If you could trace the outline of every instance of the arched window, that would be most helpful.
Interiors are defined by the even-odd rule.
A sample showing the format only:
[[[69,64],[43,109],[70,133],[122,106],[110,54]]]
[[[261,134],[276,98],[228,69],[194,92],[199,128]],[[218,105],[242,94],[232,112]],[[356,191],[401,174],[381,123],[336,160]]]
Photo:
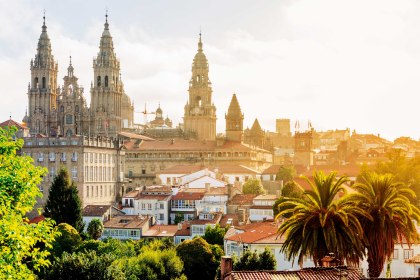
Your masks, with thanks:
[[[64,112],[64,106],[62,104],[60,107],[60,112]]]
[[[97,86],[101,86],[101,76],[97,76]]]
[[[46,88],[46,78],[44,77],[42,77],[42,88]]]
[[[75,107],[75,112],[79,112],[79,106],[77,104]]]
[[[105,87],[108,87],[108,76],[105,76]]]
[[[196,81],[199,82],[200,80],[200,76],[198,74],[196,77]]]
[[[118,77],[117,75],[115,84],[118,85]]]
[[[34,82],[35,89],[36,88],[38,88],[38,77],[35,77]]]

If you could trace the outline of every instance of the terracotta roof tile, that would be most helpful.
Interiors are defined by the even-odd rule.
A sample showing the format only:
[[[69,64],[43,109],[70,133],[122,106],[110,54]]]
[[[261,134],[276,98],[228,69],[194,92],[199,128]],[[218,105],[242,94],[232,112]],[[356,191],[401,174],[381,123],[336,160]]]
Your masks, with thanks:
[[[10,119],[6,121],[5,121],[1,123],[0,122],[0,127],[9,127],[14,126],[18,128],[19,129],[24,129],[28,128],[26,126],[15,121],[11,119]]]
[[[199,165],[176,165],[171,167],[170,167],[161,171],[157,172],[157,174],[188,174],[199,171],[205,168]]]
[[[155,140],[155,139],[139,134],[127,132],[119,132],[118,134],[125,137],[132,139],[138,139],[147,141],[151,141]]]
[[[132,215],[122,215],[124,216],[120,216],[114,217],[104,223],[104,228],[120,228],[137,229],[142,228],[145,223],[150,219],[146,216]]]
[[[229,204],[236,205],[252,205],[253,203],[253,199],[258,196],[255,194],[238,194],[234,196],[229,203]]]
[[[178,229],[175,234],[175,236],[190,236],[191,230],[191,224],[188,222],[182,222],[181,225],[181,229]]]
[[[149,230],[144,233],[143,232],[143,237],[172,237],[176,234],[177,230],[177,225],[155,225],[151,227],[150,226]]]
[[[175,195],[172,198],[172,200],[202,200],[204,196],[204,192],[201,193],[197,192],[180,191]]]
[[[235,165],[231,164],[229,165],[219,165],[214,169],[218,169],[218,171],[222,174],[260,174],[257,171],[245,166],[241,165]]]
[[[223,228],[227,226],[235,226],[235,227],[239,225],[239,214],[226,214],[224,215],[223,215],[219,223],[220,227],[224,227]],[[228,221],[230,221],[229,225],[228,222]]]
[[[277,174],[279,170],[282,165],[273,165],[269,167],[262,172],[262,174]]]
[[[100,217],[103,216],[111,207],[111,205],[87,205],[83,210],[82,216],[86,216]]]

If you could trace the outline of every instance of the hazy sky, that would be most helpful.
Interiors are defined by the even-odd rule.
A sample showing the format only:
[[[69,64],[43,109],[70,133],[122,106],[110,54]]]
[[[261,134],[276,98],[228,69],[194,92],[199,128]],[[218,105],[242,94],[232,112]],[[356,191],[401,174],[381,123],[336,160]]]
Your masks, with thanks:
[[[213,86],[213,100],[217,108],[217,131],[225,130],[225,116],[232,94],[236,93],[245,117],[244,127],[251,127],[254,119],[258,118],[263,129],[275,131],[275,118],[289,118],[306,124],[309,119],[317,130],[349,128],[358,132],[379,134],[391,140],[402,135],[420,139],[420,1],[365,1],[337,1],[294,0],[284,1],[215,0],[209,1],[145,1],[53,1],[0,0],[0,95],[0,120],[8,119],[10,112],[13,119],[20,121],[24,115],[27,104],[27,88],[30,77],[29,63],[35,54],[42,23],[43,9],[46,8],[46,21],[54,55],[59,65],[59,85],[66,74],[70,54],[78,81],[85,87],[85,96],[90,101],[89,87],[93,78],[92,59],[97,54],[104,21],[105,9],[109,9],[109,23],[116,53],[121,62],[121,70],[126,92],[135,102],[136,111],[141,111],[146,103],[149,110],[155,110],[159,102],[163,110],[175,123],[182,122],[183,109],[188,97],[188,84],[191,74],[191,64],[197,49],[198,34],[201,26],[203,35],[204,51],[209,61],[211,79]],[[137,122],[143,122],[143,115],[136,114]]]

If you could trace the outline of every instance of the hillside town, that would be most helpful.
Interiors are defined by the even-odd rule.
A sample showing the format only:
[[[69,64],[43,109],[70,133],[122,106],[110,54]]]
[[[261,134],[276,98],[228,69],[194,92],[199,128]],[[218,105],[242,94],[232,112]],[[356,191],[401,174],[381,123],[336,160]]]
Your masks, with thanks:
[[[291,254],[290,228],[286,227],[291,214],[298,216],[291,206],[308,193],[323,193],[315,189],[330,179],[341,184],[334,190],[330,203],[335,203],[359,191],[359,184],[373,172],[384,174],[391,170],[394,176],[412,189],[403,200],[417,210],[410,210],[410,233],[395,233],[390,259],[387,254],[376,277],[395,277],[399,278],[420,277],[420,229],[412,220],[418,219],[420,200],[411,197],[411,191],[420,196],[420,141],[404,135],[392,141],[375,134],[362,134],[353,129],[343,127],[320,131],[308,121],[293,121],[285,116],[276,116],[273,120],[275,131],[264,129],[257,118],[251,127],[245,127],[240,92],[234,93],[226,99],[227,112],[219,112],[212,98],[213,91],[209,68],[211,60],[206,57],[205,35],[199,33],[196,46],[190,46],[193,53],[190,80],[184,82],[189,91],[178,97],[185,100],[182,123],[177,124],[169,118],[172,112],[165,112],[165,100],[150,112],[145,108],[143,114],[152,114],[152,120],[136,124],[134,116],[137,109],[125,88],[121,71],[124,67],[118,59],[119,42],[112,38],[112,21],[106,13],[103,30],[98,31],[99,49],[92,62],[93,70],[90,88],[90,105],[86,100],[84,88],[78,84],[77,67],[69,56],[66,75],[60,79],[57,74],[59,67],[47,29],[47,21],[44,14],[34,58],[29,60],[30,67],[26,115],[19,119],[4,120],[0,125],[4,132],[16,127],[12,139],[20,139],[22,146],[17,149],[17,157],[29,157],[34,168],[42,167],[45,171],[36,187],[43,196],[36,199],[35,205],[24,214],[31,224],[43,223],[54,216],[53,198],[56,194],[54,188],[67,177],[79,199],[82,223],[72,225],[76,235],[81,236],[78,246],[89,239],[90,226],[99,220],[102,227],[96,239],[100,242],[123,242],[117,244],[149,244],[170,242],[174,248],[196,240],[207,239],[212,229],[224,229],[219,250],[223,251],[211,279],[333,279],[365,279],[372,273],[370,255],[361,251],[361,257],[337,250],[317,253],[298,250]],[[235,270],[237,259],[254,252],[270,254],[274,260],[272,268]],[[224,114],[226,130],[219,133],[215,121]],[[75,254],[80,251],[60,245],[61,250]],[[368,245],[356,242],[348,250]],[[365,214],[372,224],[376,214]],[[40,279],[53,279],[44,271]],[[363,227],[363,220],[358,220],[356,228]],[[121,262],[120,266],[130,266],[128,262]],[[188,261],[183,259],[184,269]],[[399,164],[400,170],[392,164]]]

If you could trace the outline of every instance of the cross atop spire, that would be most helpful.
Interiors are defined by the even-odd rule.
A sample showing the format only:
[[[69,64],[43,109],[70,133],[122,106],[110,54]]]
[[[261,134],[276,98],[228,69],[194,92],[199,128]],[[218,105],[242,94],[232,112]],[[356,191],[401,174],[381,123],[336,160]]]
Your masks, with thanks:
[[[201,27],[200,25],[199,40],[198,47],[198,51],[201,52],[203,51],[202,47],[203,43],[202,45],[202,40],[201,36],[202,37]]]
[[[70,61],[69,65],[72,66],[72,56],[70,54],[69,59],[70,57]]]
[[[106,19],[106,23],[108,23],[107,18],[108,20],[108,9],[106,9],[106,14],[105,15]]]
[[[45,14],[46,12],[44,8],[43,13],[43,19],[42,32],[46,32],[46,31],[47,26],[46,28],[45,17],[46,19]]]

